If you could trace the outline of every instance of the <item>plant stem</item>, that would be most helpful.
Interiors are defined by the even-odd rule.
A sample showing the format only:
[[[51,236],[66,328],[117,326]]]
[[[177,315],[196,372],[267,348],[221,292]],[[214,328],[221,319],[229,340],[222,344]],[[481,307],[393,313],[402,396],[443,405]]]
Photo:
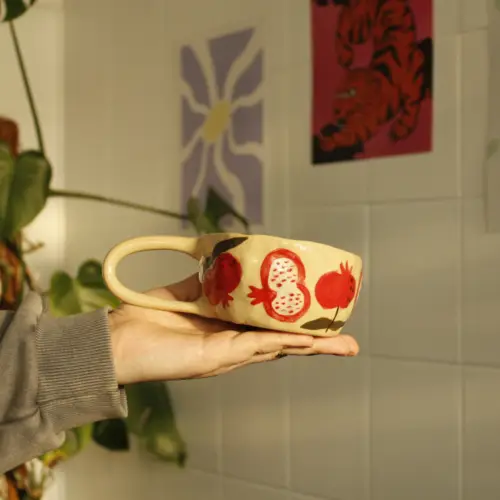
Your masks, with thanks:
[[[327,333],[335,323],[335,320],[339,312],[340,308],[341,307],[337,307],[337,309],[333,318],[328,326],[326,330]]]
[[[45,156],[45,147],[39,119],[33,95],[22,52],[19,42],[16,30],[12,21],[7,24],[9,24],[10,32],[19,68],[21,72],[22,79],[32,115],[39,148],[40,152]]]
[[[189,220],[188,215],[182,214],[149,206],[103,196],[83,192],[66,190],[52,190],[49,191],[49,196],[81,199],[96,201],[118,206],[130,208],[173,218],[180,220]]]

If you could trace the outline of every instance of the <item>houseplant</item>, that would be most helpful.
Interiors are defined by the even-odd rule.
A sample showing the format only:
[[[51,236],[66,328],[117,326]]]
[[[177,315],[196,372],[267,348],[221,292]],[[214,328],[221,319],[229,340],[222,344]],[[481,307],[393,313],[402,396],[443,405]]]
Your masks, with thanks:
[[[108,203],[190,222],[199,234],[221,231],[222,220],[228,215],[236,218],[248,229],[247,221],[213,190],[209,190],[205,206],[201,207],[197,198],[189,201],[186,215],[121,200],[86,193],[56,189],[52,184],[52,167],[45,148],[42,129],[22,52],[13,21],[28,11],[36,0],[0,0],[0,21],[7,23],[33,119],[38,145],[37,150],[19,151],[19,129],[15,121],[7,117],[0,118],[0,309],[17,309],[27,288],[48,294],[52,314],[59,316],[74,314],[106,306],[116,306],[119,302],[107,289],[102,279],[100,262],[94,259],[84,261],[73,276],[62,270],[54,272],[48,290],[40,290],[26,261],[26,255],[39,249],[41,245],[28,242],[24,230],[41,212],[50,198],[57,197],[78,198],[96,202]],[[62,447],[16,468],[0,478],[0,500],[30,500],[41,499],[50,480],[52,468],[58,463],[78,453],[91,441],[114,451],[129,449],[130,434],[137,437],[146,450],[160,459],[183,466],[186,459],[185,444],[177,429],[168,388],[164,383],[145,383],[127,387],[129,417],[125,420],[117,419],[100,422],[70,430]]]

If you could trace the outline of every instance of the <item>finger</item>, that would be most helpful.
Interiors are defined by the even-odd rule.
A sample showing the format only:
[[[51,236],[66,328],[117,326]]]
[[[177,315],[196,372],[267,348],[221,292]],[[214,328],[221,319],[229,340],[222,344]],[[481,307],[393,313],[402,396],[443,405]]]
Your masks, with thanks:
[[[305,348],[313,346],[314,341],[312,337],[307,335],[274,332],[258,331],[248,331],[239,334],[236,341],[242,343],[253,354],[257,353],[262,354],[276,352],[288,347]]]
[[[210,377],[224,374],[237,369],[253,364],[272,361],[280,359],[285,356],[283,355],[282,351],[275,351],[267,353],[255,355],[251,358],[242,362],[223,367],[206,374],[202,377]]]
[[[359,352],[359,346],[355,339],[348,335],[337,335],[339,336],[325,338],[315,337],[312,347],[304,348],[287,348],[283,350],[283,354],[294,355],[307,355],[320,354],[327,355],[350,356],[356,356]]]
[[[198,274],[194,274],[179,282],[157,289],[152,290],[147,294],[166,300],[175,300],[187,302],[192,302],[199,298],[201,294],[201,284],[198,278]]]

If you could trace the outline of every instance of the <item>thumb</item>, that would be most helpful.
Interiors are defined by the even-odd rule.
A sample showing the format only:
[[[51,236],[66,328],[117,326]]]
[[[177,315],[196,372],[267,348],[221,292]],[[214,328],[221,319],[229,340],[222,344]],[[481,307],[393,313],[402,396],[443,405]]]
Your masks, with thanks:
[[[194,274],[189,277],[179,282],[160,288],[148,292],[148,295],[154,296],[166,300],[176,300],[186,302],[191,302],[197,300],[201,294],[201,284],[198,278],[198,274]]]

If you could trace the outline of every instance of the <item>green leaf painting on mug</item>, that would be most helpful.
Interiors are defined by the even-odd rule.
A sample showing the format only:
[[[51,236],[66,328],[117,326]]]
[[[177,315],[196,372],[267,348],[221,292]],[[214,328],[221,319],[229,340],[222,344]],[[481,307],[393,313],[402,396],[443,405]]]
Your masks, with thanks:
[[[0,22],[4,22],[11,21],[19,17],[25,13],[37,0],[0,0]]]
[[[308,330],[314,331],[319,330],[327,330],[336,331],[344,326],[345,322],[341,321],[336,321],[332,322],[331,318],[321,317],[310,321],[302,325],[301,324],[301,328]]]

